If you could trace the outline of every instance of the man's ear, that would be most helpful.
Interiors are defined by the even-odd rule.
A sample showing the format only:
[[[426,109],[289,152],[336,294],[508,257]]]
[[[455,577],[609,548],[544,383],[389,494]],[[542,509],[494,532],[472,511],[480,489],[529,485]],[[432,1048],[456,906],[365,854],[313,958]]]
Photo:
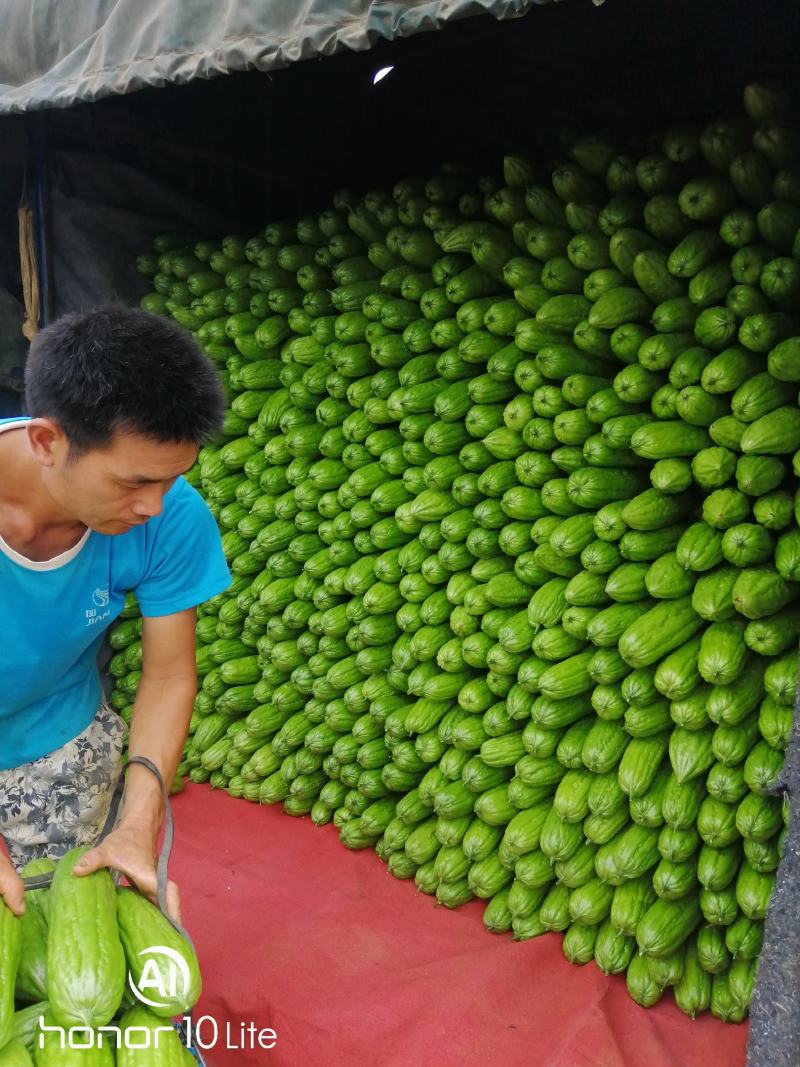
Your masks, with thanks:
[[[34,457],[41,466],[48,467],[54,466],[58,458],[66,456],[69,446],[65,435],[58,423],[48,418],[36,418],[30,420],[26,426],[30,446]]]

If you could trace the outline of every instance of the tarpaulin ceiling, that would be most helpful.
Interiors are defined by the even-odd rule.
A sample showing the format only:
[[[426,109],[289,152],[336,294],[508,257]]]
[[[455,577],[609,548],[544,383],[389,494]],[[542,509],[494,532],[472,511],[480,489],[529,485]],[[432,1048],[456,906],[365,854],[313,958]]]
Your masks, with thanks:
[[[269,71],[300,60],[347,50],[365,50],[383,38],[387,40],[442,28],[446,23],[477,14],[489,14],[498,19],[519,16],[546,0],[414,0],[404,3],[388,0],[253,0],[82,0],[81,4],[62,0],[40,0],[35,4],[2,4],[3,49],[0,58],[0,113],[21,112],[50,107],[60,107],[144,88],[245,70]]]

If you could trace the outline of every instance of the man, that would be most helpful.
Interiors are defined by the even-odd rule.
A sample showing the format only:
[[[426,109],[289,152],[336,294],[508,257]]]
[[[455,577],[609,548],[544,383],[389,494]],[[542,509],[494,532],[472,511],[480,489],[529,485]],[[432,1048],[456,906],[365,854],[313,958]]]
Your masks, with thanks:
[[[215,522],[198,493],[181,477],[194,464],[200,445],[218,434],[225,402],[215,369],[190,336],[166,320],[142,311],[110,306],[82,315],[68,315],[41,332],[32,343],[26,369],[27,419],[0,420],[0,600],[3,623],[0,656],[0,826],[12,863],[0,852],[0,894],[15,914],[24,911],[23,884],[16,870],[33,857],[61,855],[77,845],[95,845],[105,825],[119,777],[126,725],[103,701],[96,661],[103,634],[119,615],[127,589],[136,592],[142,614],[142,673],[133,709],[128,752],[150,758],[169,785],[181,756],[196,693],[195,652],[195,606],[228,587],[230,580]],[[78,876],[106,866],[120,872],[154,900],[156,844],[163,817],[161,791],[156,777],[141,764],[129,768],[120,813],[114,829],[74,867]],[[177,890],[171,884],[168,895],[169,912],[179,915]]]

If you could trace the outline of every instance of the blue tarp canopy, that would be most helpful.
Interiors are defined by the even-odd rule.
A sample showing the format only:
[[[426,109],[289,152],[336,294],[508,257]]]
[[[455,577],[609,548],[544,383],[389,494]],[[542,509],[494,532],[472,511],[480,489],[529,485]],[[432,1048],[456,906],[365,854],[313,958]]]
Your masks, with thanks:
[[[270,71],[301,60],[347,50],[366,50],[377,42],[442,28],[446,23],[484,13],[500,19],[518,16],[549,0],[413,0],[407,3],[384,0],[79,0],[39,0],[34,4],[4,4],[1,17],[3,48],[0,57],[0,113],[22,112],[51,107],[61,107],[145,88],[246,70]]]

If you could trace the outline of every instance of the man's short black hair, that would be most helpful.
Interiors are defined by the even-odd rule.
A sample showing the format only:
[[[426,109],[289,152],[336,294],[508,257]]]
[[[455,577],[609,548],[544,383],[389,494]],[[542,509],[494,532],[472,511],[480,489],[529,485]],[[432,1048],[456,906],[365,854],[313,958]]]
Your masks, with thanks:
[[[75,455],[107,444],[116,431],[132,432],[159,442],[208,442],[219,432],[224,412],[224,393],[215,368],[191,335],[172,321],[143,310],[108,304],[86,313],[65,315],[41,331],[32,342],[25,370],[25,392],[27,411],[33,417],[49,417],[61,426]]]

